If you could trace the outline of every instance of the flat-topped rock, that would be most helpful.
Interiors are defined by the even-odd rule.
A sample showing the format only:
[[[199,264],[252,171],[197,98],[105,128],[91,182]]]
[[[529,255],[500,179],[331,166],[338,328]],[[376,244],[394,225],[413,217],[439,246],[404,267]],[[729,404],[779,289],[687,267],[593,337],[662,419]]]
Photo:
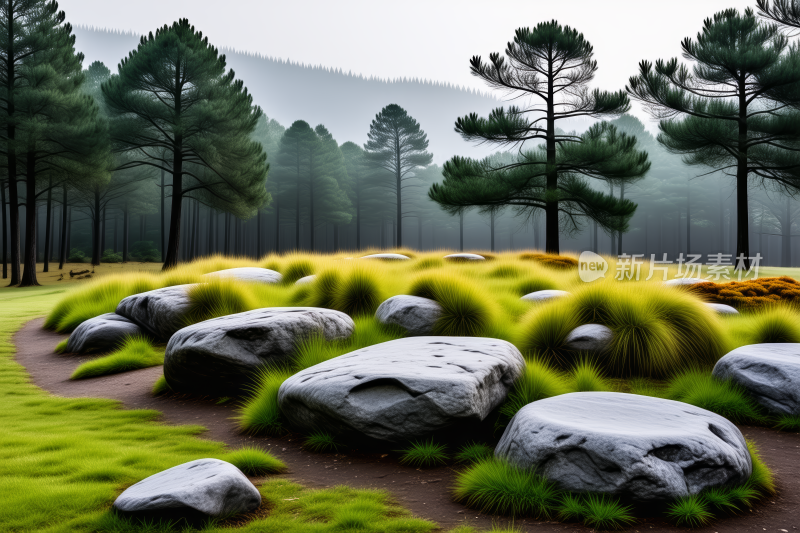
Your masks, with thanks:
[[[253,282],[271,284],[276,284],[282,282],[282,275],[278,272],[270,269],[255,267],[239,267],[212,272],[204,275],[204,279],[214,278],[225,279],[232,279],[247,282]]]
[[[435,323],[441,316],[442,308],[436,301],[421,297],[406,295],[398,295],[390,298],[381,303],[376,312],[375,317],[382,324],[399,326],[405,329],[410,336],[420,336],[433,334]]]
[[[125,490],[112,505],[117,511],[145,516],[149,513],[168,511],[180,514],[182,512],[198,512],[211,517],[226,517],[255,510],[261,505],[261,496],[258,490],[238,468],[231,464],[217,459],[199,459],[170,468],[142,480]]]
[[[254,381],[260,369],[269,364],[286,364],[290,362],[298,343],[313,336],[320,336],[329,341],[348,338],[353,332],[355,327],[353,320],[344,313],[328,309],[308,307],[274,307],[254,310],[207,320],[184,328],[174,334],[170,340],[165,351],[164,374],[166,380],[172,390],[207,395],[237,395],[245,391]]]
[[[457,261],[484,261],[485,257],[477,254],[467,253],[456,253],[444,256],[444,260]]]
[[[377,254],[373,254],[361,257],[361,259],[368,259],[387,260],[391,261],[392,260],[409,260],[410,258],[404,255],[395,253],[381,253]]]
[[[505,341],[487,338],[438,336],[404,338],[367,347],[335,358],[306,369],[287,379],[280,388],[278,398],[281,411],[292,426],[303,432],[321,431],[358,438],[367,437],[383,441],[400,442],[426,437],[440,430],[469,431],[505,400],[510,389],[525,367],[525,362],[517,348]]]
[[[116,314],[120,315],[139,325],[145,332],[161,342],[166,342],[177,331],[186,326],[191,303],[188,292],[196,284],[186,284],[167,287],[132,295],[121,300],[116,309]]]
[[[761,405],[773,413],[791,415],[800,415],[800,343],[766,343],[740,347],[723,356],[716,364],[712,372],[714,376],[722,380],[730,380],[742,387]]]
[[[715,303],[705,303],[706,306],[714,311],[720,315],[737,315],[740,313],[736,309],[731,306],[725,304]]]
[[[681,286],[692,285],[702,283],[708,283],[709,280],[701,278],[691,277],[686,278],[677,278],[669,280],[663,282],[665,286]]]
[[[613,339],[613,333],[611,329],[606,326],[598,324],[586,324],[576,328],[569,333],[565,340],[566,347],[575,350],[597,352],[602,352],[606,350]]]
[[[700,492],[708,488],[742,484],[747,481],[752,471],[751,459],[743,436],[734,424],[719,415],[684,403],[644,396],[609,392],[582,392],[561,395],[534,402],[519,410],[507,427],[494,453],[522,468],[535,469],[561,489],[577,492],[605,493],[645,502],[666,501]]]
[[[73,331],[68,340],[66,352],[83,354],[87,353],[112,351],[117,348],[126,338],[143,334],[142,329],[130,320],[115,313],[106,313],[83,322]]]
[[[315,275],[311,275],[298,279],[295,283],[295,285],[304,285],[313,283],[316,280],[317,276]]]
[[[570,293],[566,291],[558,290],[543,290],[530,293],[521,297],[522,300],[533,302],[543,302],[554,299],[565,297],[570,295]]]

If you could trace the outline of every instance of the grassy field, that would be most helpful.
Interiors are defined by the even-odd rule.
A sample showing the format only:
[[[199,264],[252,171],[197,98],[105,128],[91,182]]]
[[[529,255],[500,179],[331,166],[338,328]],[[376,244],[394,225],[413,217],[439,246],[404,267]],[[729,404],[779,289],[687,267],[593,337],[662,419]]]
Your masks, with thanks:
[[[13,360],[14,349],[10,337],[25,321],[46,314],[68,290],[37,287],[0,292],[0,404],[0,519],[0,532],[152,532],[193,530],[179,525],[130,523],[109,512],[114,499],[127,486],[159,471],[197,458],[214,457],[231,461],[244,470],[259,474],[282,469],[281,463],[264,452],[228,450],[222,444],[198,438],[204,429],[196,426],[170,427],[157,422],[158,412],[121,410],[117,402],[97,399],[67,399],[52,396],[31,384],[25,370]],[[340,487],[327,490],[310,490],[281,478],[268,479],[259,487],[270,514],[255,516],[245,524],[230,525],[209,523],[197,529],[210,532],[227,530],[290,533],[357,531],[422,533],[437,530],[436,524],[415,518],[393,503],[386,493]],[[472,530],[463,528],[458,533],[467,533]]]

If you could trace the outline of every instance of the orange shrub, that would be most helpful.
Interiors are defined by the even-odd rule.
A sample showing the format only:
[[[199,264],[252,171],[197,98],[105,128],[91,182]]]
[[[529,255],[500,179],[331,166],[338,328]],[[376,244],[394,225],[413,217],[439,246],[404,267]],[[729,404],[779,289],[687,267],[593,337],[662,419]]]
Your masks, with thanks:
[[[523,253],[518,257],[523,260],[532,260],[547,266],[562,270],[566,270],[578,267],[578,261],[571,257],[552,254],[528,253]]]
[[[743,281],[734,281],[726,283],[715,283],[709,282],[690,286],[691,290],[710,302],[726,304],[739,309],[756,309],[764,307],[770,304],[779,302],[800,303],[800,282],[787,276],[782,276]]]

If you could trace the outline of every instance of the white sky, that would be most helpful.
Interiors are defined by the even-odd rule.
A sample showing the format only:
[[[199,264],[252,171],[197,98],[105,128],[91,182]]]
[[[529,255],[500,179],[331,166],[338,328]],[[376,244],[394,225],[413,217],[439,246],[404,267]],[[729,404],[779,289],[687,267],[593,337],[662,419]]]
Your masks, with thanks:
[[[741,9],[755,4],[754,0],[672,0],[667,2],[650,0],[232,0],[135,0],[59,0],[72,25],[83,25],[145,33],[185,16],[218,47],[258,52],[265,55],[385,77],[418,77],[486,89],[480,81],[470,75],[468,60],[474,54],[485,56],[494,51],[502,52],[518,26],[530,26],[553,18],[582,32],[593,45],[599,69],[594,86],[609,90],[622,89],[630,76],[637,73],[639,60],[673,57],[680,54],[680,41],[686,36],[695,36],[702,26],[703,19],[729,6]]]

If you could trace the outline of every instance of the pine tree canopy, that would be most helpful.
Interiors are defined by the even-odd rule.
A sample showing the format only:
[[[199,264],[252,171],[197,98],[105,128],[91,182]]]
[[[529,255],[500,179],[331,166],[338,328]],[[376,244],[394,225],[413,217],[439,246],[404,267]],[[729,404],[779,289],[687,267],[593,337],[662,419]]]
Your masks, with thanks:
[[[121,61],[116,74],[101,87],[112,120],[111,137],[117,152],[134,152],[136,157],[125,168],[144,165],[154,166],[172,174],[173,200],[169,242],[164,268],[170,268],[177,263],[182,196],[189,196],[209,205],[245,218],[253,215],[270,200],[265,187],[268,166],[262,145],[251,137],[262,114],[261,109],[253,105],[252,97],[232,70],[226,70],[226,59],[185,18],[165,27],[143,38],[137,48]]]
[[[800,2],[797,0],[774,0],[771,2],[768,0],[756,0],[757,5],[760,15],[777,23],[793,29],[800,28]]]

